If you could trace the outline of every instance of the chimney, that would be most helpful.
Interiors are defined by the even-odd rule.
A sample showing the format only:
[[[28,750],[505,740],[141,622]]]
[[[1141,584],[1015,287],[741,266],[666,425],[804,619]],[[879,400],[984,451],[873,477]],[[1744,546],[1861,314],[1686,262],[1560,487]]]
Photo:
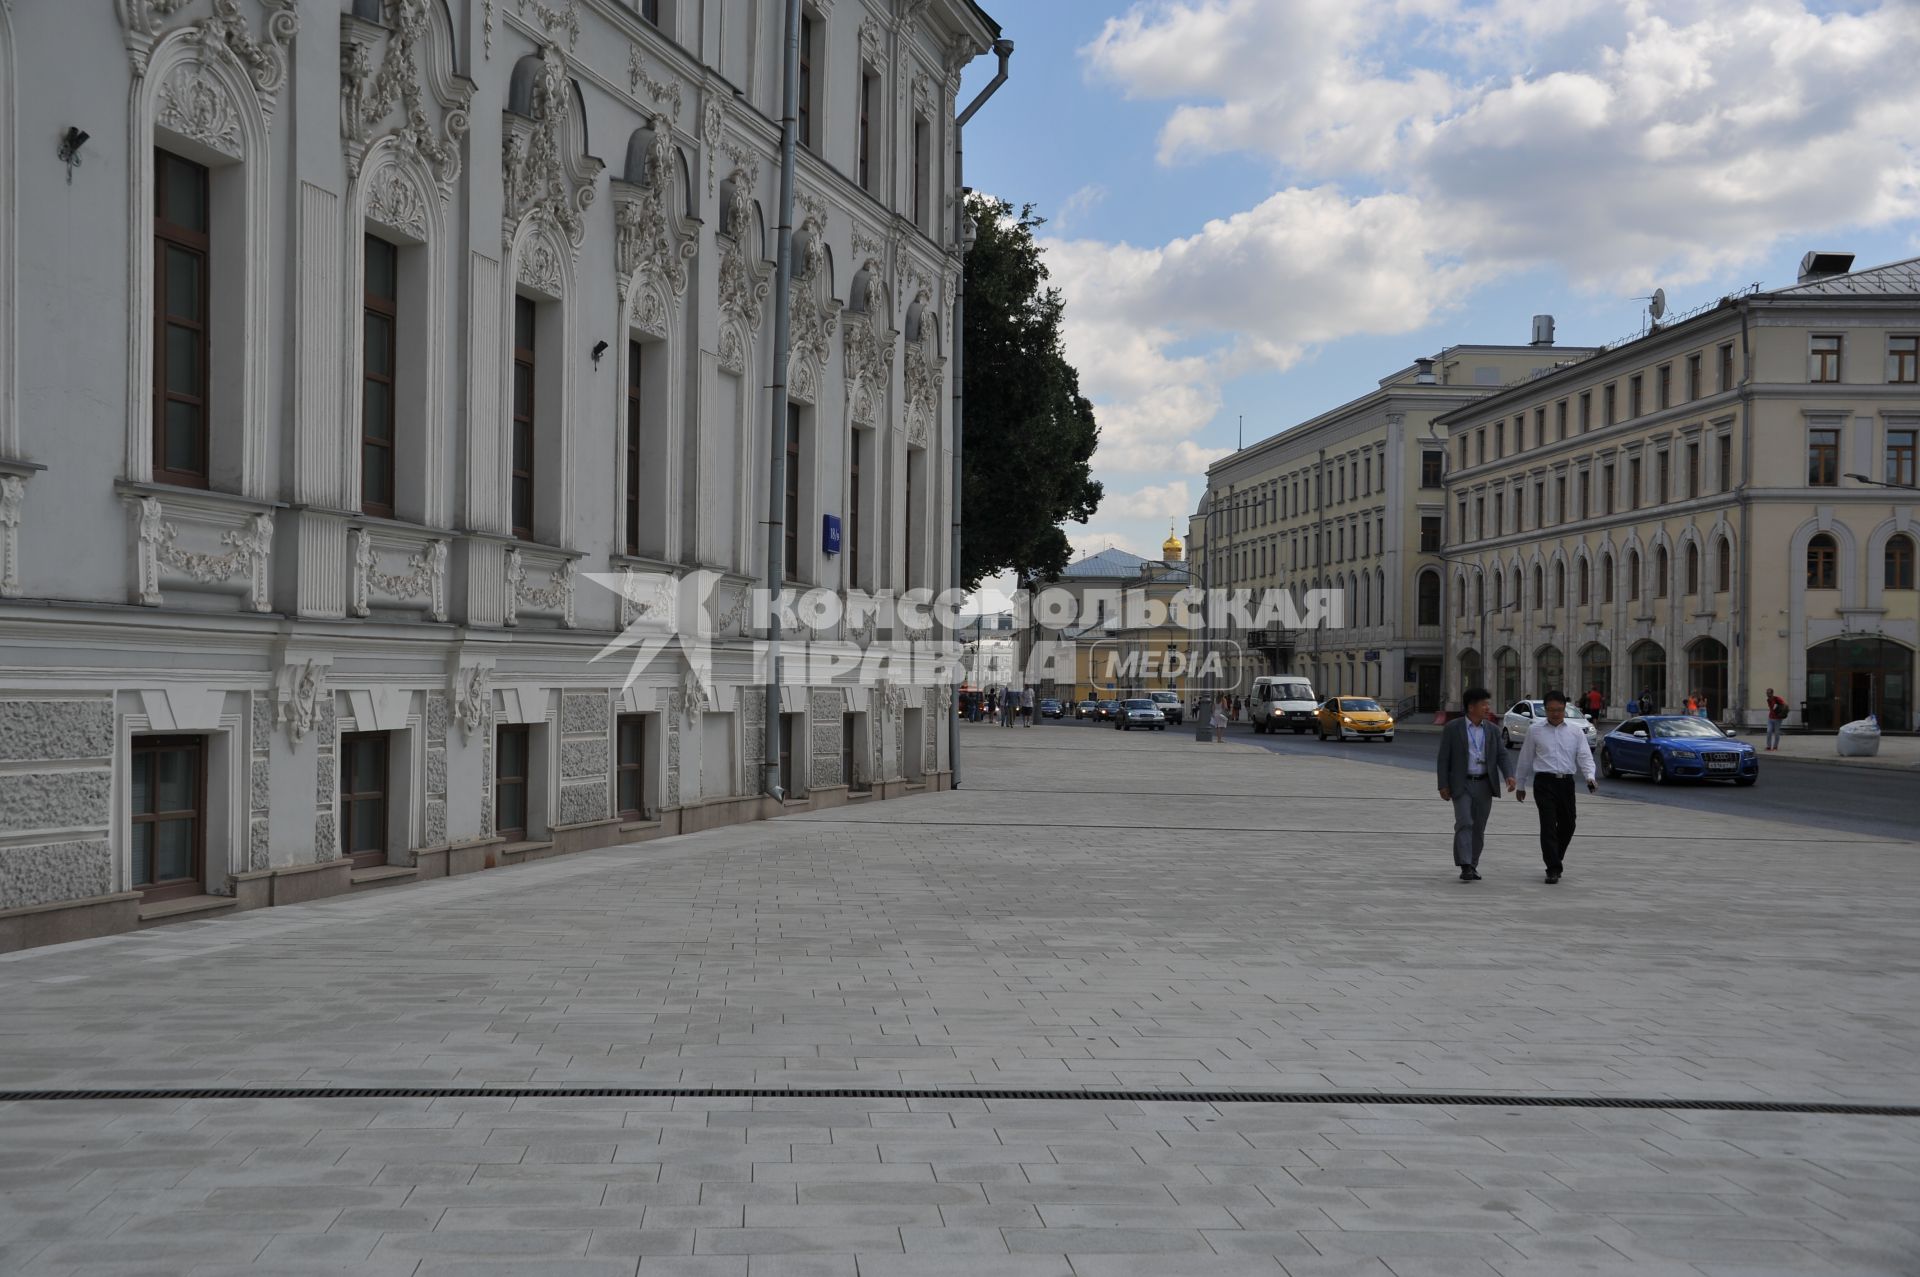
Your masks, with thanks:
[[[1816,250],[1806,253],[1803,257],[1797,282],[1802,284],[1818,279],[1845,274],[1851,271],[1854,260],[1854,253]]]
[[[1426,385],[1432,385],[1436,384],[1434,369],[1435,360],[1431,358],[1418,358],[1416,362],[1415,384]]]
[[[1532,317],[1532,332],[1531,345],[1535,347],[1551,347],[1554,343],[1554,317],[1549,314],[1539,314]]]

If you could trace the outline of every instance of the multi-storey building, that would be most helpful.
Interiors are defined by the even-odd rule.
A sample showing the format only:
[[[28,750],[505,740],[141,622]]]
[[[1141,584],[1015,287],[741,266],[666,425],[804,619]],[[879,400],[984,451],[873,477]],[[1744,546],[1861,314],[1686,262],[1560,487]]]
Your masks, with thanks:
[[[1920,509],[1913,489],[1920,403],[1920,259],[1849,273],[1850,255],[1809,253],[1796,285],[1730,297],[1571,366],[1517,383],[1447,414],[1449,693],[1486,680],[1501,703],[1556,687],[1599,690],[1616,707],[1643,696],[1668,709],[1697,692],[1713,715],[1761,723],[1770,686],[1818,729],[1876,712],[1890,729],[1913,727],[1914,650],[1920,641],[1915,565]]]
[[[1175,599],[1193,584],[1181,541],[1170,532],[1159,559],[1146,559],[1113,546],[1071,563],[1058,580],[1043,587],[1072,597],[1072,623],[1046,633],[1047,642],[1072,646],[1070,665],[1060,647],[1053,648],[1058,657],[1052,670],[1037,670],[1044,693],[1076,701],[1084,697],[1099,699],[1150,691],[1187,691],[1191,682],[1188,673],[1196,633],[1187,627]],[[1070,675],[1070,686],[1056,675]]]
[[[761,815],[765,733],[778,732],[787,791],[821,801],[944,781],[944,696],[933,684],[787,687],[772,725],[749,656],[773,448],[785,454],[783,578],[853,596],[947,581],[951,300],[959,269],[952,108],[961,69],[999,34],[971,0],[845,0],[807,4],[802,48],[789,417],[771,423],[772,280],[784,5],[659,0],[133,0],[75,5],[0,0],[0,912],[0,944],[121,929],[165,913],[279,902]],[[676,653],[627,680],[627,659],[591,660],[624,625],[660,635],[697,629],[688,580],[708,581],[714,676],[703,683]],[[842,624],[809,637],[850,648],[875,632]],[[845,528],[841,553],[825,553],[827,515]]]
[[[1441,706],[1444,646],[1440,549],[1443,531],[1444,437],[1433,423],[1442,415],[1494,392],[1502,385],[1587,356],[1589,350],[1553,347],[1551,318],[1540,316],[1530,346],[1456,345],[1386,376],[1372,392],[1224,457],[1209,468],[1206,491],[1189,526],[1189,558],[1206,567],[1206,584],[1213,589],[1291,590],[1304,608],[1307,589],[1338,590],[1345,601],[1338,625],[1295,631],[1272,627],[1214,631],[1230,669],[1225,684],[1243,695],[1259,673],[1304,672],[1322,694],[1374,695],[1390,708],[1405,700],[1427,711]]]

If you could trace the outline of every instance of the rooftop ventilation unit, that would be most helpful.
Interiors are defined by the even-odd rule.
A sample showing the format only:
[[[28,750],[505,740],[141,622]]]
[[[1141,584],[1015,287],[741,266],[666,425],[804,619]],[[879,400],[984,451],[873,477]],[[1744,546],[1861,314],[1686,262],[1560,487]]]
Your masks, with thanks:
[[[1554,317],[1549,314],[1533,315],[1531,345],[1535,347],[1547,347],[1554,345]]]
[[[1810,251],[1804,255],[1801,263],[1798,282],[1803,283],[1822,278],[1845,274],[1851,271],[1855,254],[1845,252],[1823,251]]]
[[[1415,384],[1426,385],[1432,385],[1436,384],[1434,369],[1435,360],[1431,358],[1418,358],[1416,362]]]

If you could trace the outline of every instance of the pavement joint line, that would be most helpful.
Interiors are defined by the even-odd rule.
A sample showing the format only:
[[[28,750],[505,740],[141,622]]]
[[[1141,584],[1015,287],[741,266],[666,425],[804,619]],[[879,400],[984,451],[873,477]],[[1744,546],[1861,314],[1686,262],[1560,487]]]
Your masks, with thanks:
[[[537,1098],[856,1099],[1051,1101],[1296,1105],[1335,1104],[1712,1111],[1920,1118],[1920,1106],[1818,1101],[1771,1101],[1690,1097],[1653,1097],[1407,1092],[1274,1092],[1183,1089],[1153,1090],[944,1087],[938,1088],[887,1088],[536,1086],[507,1084],[491,1086],[357,1087],[352,1086],[147,1088],[0,1091],[0,1103],[166,1100]]]

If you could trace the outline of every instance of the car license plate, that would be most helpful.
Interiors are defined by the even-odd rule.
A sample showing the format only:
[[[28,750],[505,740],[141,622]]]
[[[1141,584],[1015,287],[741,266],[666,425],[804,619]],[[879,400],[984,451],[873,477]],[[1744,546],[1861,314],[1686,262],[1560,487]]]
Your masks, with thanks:
[[[1730,761],[1713,761],[1706,764],[1709,771],[1732,771],[1736,769],[1736,762]]]

